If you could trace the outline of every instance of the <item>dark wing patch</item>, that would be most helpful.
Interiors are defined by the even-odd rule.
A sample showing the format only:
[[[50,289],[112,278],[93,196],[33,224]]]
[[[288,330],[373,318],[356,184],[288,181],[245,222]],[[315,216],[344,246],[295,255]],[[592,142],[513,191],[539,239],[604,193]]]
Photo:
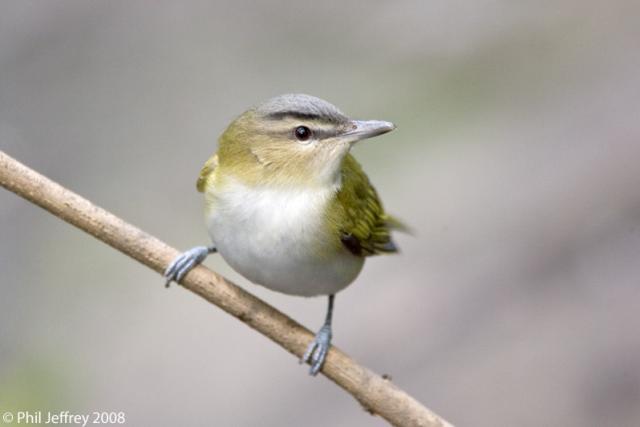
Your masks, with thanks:
[[[350,234],[343,233],[340,238],[343,245],[353,254],[357,256],[362,256],[362,247],[359,240],[354,236]]]

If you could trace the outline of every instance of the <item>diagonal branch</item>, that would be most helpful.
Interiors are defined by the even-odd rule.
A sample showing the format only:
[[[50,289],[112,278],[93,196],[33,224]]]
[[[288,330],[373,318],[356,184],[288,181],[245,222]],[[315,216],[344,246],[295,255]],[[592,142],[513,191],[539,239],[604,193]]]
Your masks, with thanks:
[[[43,176],[0,151],[0,185],[108,244],[154,270],[161,273],[169,262],[179,254],[177,250]],[[200,266],[190,272],[182,281],[182,286],[224,310],[275,342],[294,355],[300,358],[313,336],[311,332],[287,316],[206,267]],[[321,372],[353,396],[370,412],[381,416],[393,425],[399,426],[450,427],[449,423],[423,406],[419,402],[384,378],[361,366],[336,347],[332,347]]]

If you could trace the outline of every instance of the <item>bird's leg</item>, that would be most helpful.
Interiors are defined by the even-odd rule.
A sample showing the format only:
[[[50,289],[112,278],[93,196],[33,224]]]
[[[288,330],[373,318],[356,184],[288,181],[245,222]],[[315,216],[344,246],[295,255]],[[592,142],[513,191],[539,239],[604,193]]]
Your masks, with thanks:
[[[310,344],[301,360],[301,362],[310,364],[311,366],[309,373],[314,376],[319,372],[323,364],[331,344],[332,332],[331,327],[334,299],[334,295],[329,295],[328,300],[328,307],[325,321],[323,325],[316,335],[314,339]]]
[[[166,279],[165,287],[169,287],[171,281],[174,280],[179,283],[185,275],[193,268],[202,262],[209,254],[217,252],[216,246],[198,246],[184,252],[174,259],[165,270],[163,274]]]

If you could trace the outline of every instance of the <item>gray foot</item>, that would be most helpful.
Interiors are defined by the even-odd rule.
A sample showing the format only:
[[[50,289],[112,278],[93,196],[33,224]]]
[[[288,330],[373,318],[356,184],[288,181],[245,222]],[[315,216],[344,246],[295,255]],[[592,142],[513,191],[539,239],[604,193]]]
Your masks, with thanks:
[[[301,360],[301,363],[309,363],[311,367],[308,374],[315,376],[320,370],[324,362],[331,344],[332,333],[330,325],[325,324],[318,332],[313,340],[308,347],[307,350]]]
[[[202,262],[207,256],[210,253],[216,252],[215,247],[198,246],[184,252],[174,259],[164,272],[163,274],[166,279],[165,287],[169,287],[171,281],[174,280],[179,283],[185,275],[193,268]]]

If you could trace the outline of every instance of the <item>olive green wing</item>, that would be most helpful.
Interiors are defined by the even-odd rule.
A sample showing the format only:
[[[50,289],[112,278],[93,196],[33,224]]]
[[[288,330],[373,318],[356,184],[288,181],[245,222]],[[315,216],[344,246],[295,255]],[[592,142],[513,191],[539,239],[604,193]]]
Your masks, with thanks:
[[[398,248],[391,239],[391,231],[397,221],[386,214],[375,189],[362,169],[353,156],[347,155],[343,163],[342,172],[342,185],[334,201],[336,209],[335,227],[339,233],[342,244],[355,255],[365,257],[385,253],[397,252]]]
[[[215,170],[218,165],[218,158],[217,154],[215,154],[207,160],[201,170],[198,178],[196,183],[196,187],[199,192],[204,192],[207,186],[207,182],[213,178]]]

